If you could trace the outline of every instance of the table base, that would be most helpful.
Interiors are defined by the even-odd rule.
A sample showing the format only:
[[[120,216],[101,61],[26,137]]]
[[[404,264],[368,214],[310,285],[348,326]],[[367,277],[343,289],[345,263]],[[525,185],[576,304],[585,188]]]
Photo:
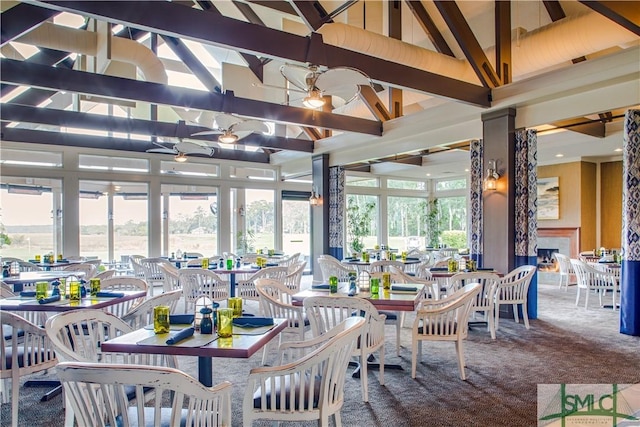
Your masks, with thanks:
[[[369,355],[367,362],[367,370],[380,370],[380,363],[374,363],[375,359],[374,355]],[[349,366],[357,367],[352,374],[352,378],[360,378],[360,371],[361,371],[359,362],[349,362]],[[402,366],[398,364],[390,364],[384,363],[384,370],[404,370]]]
[[[62,386],[59,380],[30,380],[25,382],[24,387],[49,387],[53,388],[42,396],[41,402],[50,401],[56,396],[62,394]]]

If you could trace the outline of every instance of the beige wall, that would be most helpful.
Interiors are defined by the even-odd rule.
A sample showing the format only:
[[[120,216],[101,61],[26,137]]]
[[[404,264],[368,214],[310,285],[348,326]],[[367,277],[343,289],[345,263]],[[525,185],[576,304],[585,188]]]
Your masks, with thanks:
[[[615,162],[605,162],[600,164],[601,172],[601,193],[600,197],[601,205],[601,246],[608,248],[621,248],[622,219],[622,191],[623,165],[621,161]]]
[[[558,220],[544,220],[538,222],[538,227],[545,228],[580,227],[580,250],[592,250],[596,245],[596,164],[587,162],[573,162],[563,164],[539,166],[537,171],[539,178],[558,177],[559,191],[559,202],[560,216]]]

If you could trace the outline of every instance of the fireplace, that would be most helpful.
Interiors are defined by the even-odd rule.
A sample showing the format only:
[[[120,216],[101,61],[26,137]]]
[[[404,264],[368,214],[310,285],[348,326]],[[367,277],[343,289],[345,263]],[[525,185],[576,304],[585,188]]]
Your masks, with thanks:
[[[537,265],[538,271],[553,272],[558,271],[557,263],[553,253],[559,252],[559,249],[555,248],[537,248]]]

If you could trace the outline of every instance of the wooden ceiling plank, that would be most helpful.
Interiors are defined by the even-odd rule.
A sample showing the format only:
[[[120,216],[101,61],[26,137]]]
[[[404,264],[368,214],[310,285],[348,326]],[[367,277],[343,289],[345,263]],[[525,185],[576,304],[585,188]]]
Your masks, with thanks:
[[[235,97],[229,90],[224,94],[206,92],[184,88],[173,87],[155,83],[50,67],[2,58],[0,62],[0,78],[7,83],[27,85],[43,88],[61,90],[106,97],[133,100],[202,110],[233,113],[253,118],[257,118],[280,122],[368,134],[380,136],[382,131],[380,122],[341,115]]]
[[[583,134],[599,138],[605,138],[605,124],[599,120],[591,120],[584,117],[578,118],[570,119],[549,123],[553,126],[566,129]]]
[[[543,3],[551,20],[554,22],[558,20],[562,19],[566,17],[566,15],[559,1],[555,0],[543,0]]]
[[[493,88],[500,86],[500,80],[464,17],[457,4],[453,1],[434,0],[434,3],[453,34],[484,87]]]
[[[422,4],[421,0],[407,0],[406,2],[412,12],[425,33],[438,52],[452,57],[456,57],[430,16]]]
[[[184,43],[181,39],[164,35],[161,36],[168,46],[180,59],[202,84],[211,92],[222,92],[221,85],[217,80],[193,53]]]
[[[316,31],[325,23],[334,22],[319,1],[315,0],[291,0],[290,3],[310,31]]]
[[[369,110],[379,121],[383,122],[391,120],[391,114],[376,93],[374,89],[370,86],[360,86],[359,97],[364,103]]]
[[[486,88],[349,50],[325,44],[323,58],[309,55],[310,37],[304,37],[213,14],[206,14],[201,11],[172,4],[168,2],[140,1],[134,2],[121,2],[116,9],[110,1],[35,1],[47,7],[93,16],[113,22],[145,29],[151,31],[176,37],[186,37],[200,42],[223,46],[241,51],[254,53],[287,61],[295,61],[303,63],[310,61],[318,65],[325,65],[331,68],[338,66],[351,66],[367,74],[372,80],[400,88],[409,89],[436,95],[483,107],[490,107],[490,91]]]
[[[578,0],[583,4],[618,24],[637,35],[640,36],[640,8],[637,1],[615,1],[611,0],[603,1],[594,1]]]

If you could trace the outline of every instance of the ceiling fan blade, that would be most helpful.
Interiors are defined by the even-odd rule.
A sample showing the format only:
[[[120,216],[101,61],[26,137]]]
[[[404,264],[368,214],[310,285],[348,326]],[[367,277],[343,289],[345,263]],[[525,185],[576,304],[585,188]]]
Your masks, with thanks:
[[[202,126],[212,128],[214,127],[215,113],[210,111],[202,111],[198,116],[196,123]]]
[[[269,128],[267,124],[261,121],[255,120],[246,120],[233,125],[231,129],[234,133],[246,131],[250,132],[261,133],[269,133]]]
[[[305,67],[301,67],[296,65],[286,64],[280,67],[280,71],[284,78],[291,84],[303,91],[308,91],[307,79],[314,76],[314,72]]]
[[[187,154],[198,154],[211,155],[213,151],[213,148],[206,146],[201,145],[191,142],[181,141],[174,146],[175,150]]]
[[[228,130],[235,124],[242,121],[242,119],[232,115],[222,113],[224,114],[217,114],[215,117],[215,123],[217,128],[223,130]]]
[[[202,136],[209,135],[220,134],[224,132],[220,130],[210,130],[208,131],[203,131],[192,134],[191,136]]]
[[[145,151],[148,153],[155,153],[172,154],[176,154],[176,152],[174,149],[166,148],[156,148],[152,149],[149,149]]]
[[[337,67],[329,70],[321,74],[316,80],[315,84],[318,89],[328,93],[334,88],[338,88],[342,86],[351,87],[359,85],[370,85],[371,83],[369,78],[364,74],[356,69],[344,67]]]

